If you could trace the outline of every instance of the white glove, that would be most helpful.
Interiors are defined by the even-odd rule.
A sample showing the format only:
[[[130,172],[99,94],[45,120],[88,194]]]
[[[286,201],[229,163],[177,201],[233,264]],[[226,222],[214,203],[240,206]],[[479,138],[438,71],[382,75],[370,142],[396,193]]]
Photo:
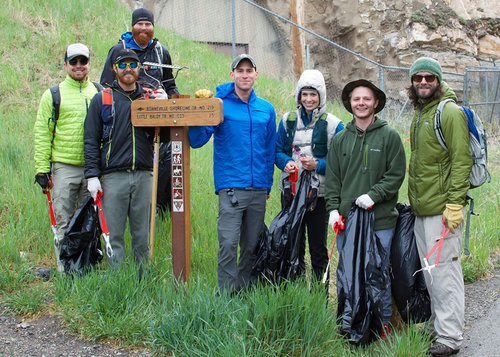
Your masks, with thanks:
[[[92,177],[87,180],[88,184],[87,183],[87,188],[91,196],[94,200],[95,201],[97,197],[97,193],[100,191],[102,192],[101,184],[98,178],[99,177]]]
[[[151,99],[169,99],[168,96],[168,95],[163,89],[159,88],[154,91],[153,92],[150,98]]]
[[[338,210],[334,210],[330,212],[328,224],[334,229],[334,225],[339,222],[340,216]]]
[[[365,209],[365,210],[373,208],[374,202],[370,197],[368,194],[363,194],[356,199],[355,204],[361,208]]]

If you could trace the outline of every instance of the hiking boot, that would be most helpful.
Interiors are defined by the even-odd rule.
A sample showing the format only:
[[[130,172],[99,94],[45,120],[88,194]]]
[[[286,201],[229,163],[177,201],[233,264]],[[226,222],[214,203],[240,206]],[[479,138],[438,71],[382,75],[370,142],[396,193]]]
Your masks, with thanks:
[[[380,339],[385,340],[387,340],[388,336],[390,335],[391,329],[389,325],[390,324],[383,324],[381,333],[380,335]]]
[[[443,357],[453,355],[458,353],[460,349],[454,349],[444,344],[437,342],[430,347],[428,351],[432,356],[439,357]]]

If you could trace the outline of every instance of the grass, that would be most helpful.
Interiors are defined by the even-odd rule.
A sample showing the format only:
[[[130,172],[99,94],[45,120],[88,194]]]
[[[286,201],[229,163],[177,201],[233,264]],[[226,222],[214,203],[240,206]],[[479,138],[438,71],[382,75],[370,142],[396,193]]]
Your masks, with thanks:
[[[63,79],[62,60],[66,45],[80,40],[91,48],[91,79],[98,80],[108,50],[118,39],[120,33],[129,26],[130,10],[111,0],[39,1],[29,0],[7,0],[0,15],[3,66],[0,66],[0,139],[2,146],[0,162],[0,303],[13,313],[31,316],[50,310],[62,317],[68,327],[84,338],[92,341],[109,340],[120,346],[148,348],[156,353],[195,356],[289,356],[393,356],[423,355],[429,343],[414,325],[397,329],[387,343],[376,343],[364,348],[353,347],[336,335],[335,315],[336,303],[334,295],[326,306],[322,292],[310,291],[306,280],[280,287],[266,286],[234,298],[217,296],[217,240],[216,225],[218,206],[213,184],[211,144],[191,152],[191,172],[192,274],[189,286],[175,284],[172,276],[171,255],[171,230],[169,217],[157,220],[155,258],[139,281],[137,269],[129,262],[118,269],[111,269],[105,264],[94,272],[81,277],[56,276],[44,284],[33,273],[34,267],[55,266],[46,198],[34,184],[33,127],[39,100],[44,90]],[[466,280],[473,281],[489,273],[491,256],[498,251],[499,207],[498,160],[498,146],[489,150],[493,182],[473,191],[480,216],[471,218],[471,255],[462,261]],[[178,74],[177,83],[182,93],[191,94],[198,88],[214,88],[218,84],[229,80],[228,71],[231,61],[230,57],[215,53],[206,45],[199,44],[157,27],[156,35],[169,49],[174,63],[190,67]],[[283,82],[260,75],[255,91],[275,105],[278,117],[294,107],[295,83]],[[270,222],[280,209],[277,186],[279,171],[275,170],[275,183],[267,206],[266,223]],[[350,117],[338,103],[329,103],[327,108],[347,122]],[[406,180],[400,192],[400,201],[406,202]],[[403,142],[408,153],[407,132],[402,132]],[[330,291],[335,290],[333,278]]]

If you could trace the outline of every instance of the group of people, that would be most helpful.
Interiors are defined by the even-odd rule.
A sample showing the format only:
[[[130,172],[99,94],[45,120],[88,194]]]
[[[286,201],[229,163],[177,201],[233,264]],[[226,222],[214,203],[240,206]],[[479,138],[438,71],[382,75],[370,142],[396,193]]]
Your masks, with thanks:
[[[213,135],[213,161],[215,192],[219,197],[218,239],[218,280],[220,289],[236,292],[252,284],[251,270],[255,261],[255,253],[264,219],[266,199],[273,184],[273,163],[282,171],[280,183],[283,204],[288,198],[281,181],[288,176],[308,169],[320,182],[316,207],[304,216],[299,247],[299,271],[304,272],[305,238],[307,232],[313,279],[319,282],[328,265],[327,238],[328,225],[334,227],[343,217],[347,217],[353,205],[374,212],[374,235],[382,249],[382,269],[390,272],[389,256],[398,216],[396,208],[398,193],[406,174],[406,156],[402,141],[398,133],[376,114],[383,110],[386,102],[386,94],[367,79],[359,79],[346,84],[342,92],[343,105],[353,118],[346,126],[334,115],[326,111],[326,88],[323,74],[316,70],[304,70],[298,82],[295,97],[296,109],[284,114],[276,129],[275,111],[270,103],[258,97],[252,87],[258,75],[255,59],[244,54],[233,60],[230,74],[233,82],[217,86],[216,96],[224,101],[224,122],[216,126],[193,127],[189,129],[190,145],[195,148],[203,146]],[[458,352],[463,338],[464,306],[464,287],[460,261],[464,209],[472,162],[468,144],[468,128],[464,112],[454,103],[447,104],[443,114],[443,131],[450,143],[448,152],[442,149],[434,133],[434,115],[440,101],[450,98],[457,102],[457,97],[443,79],[441,65],[432,58],[422,57],[415,61],[410,70],[408,95],[415,108],[410,134],[411,150],[409,169],[409,198],[413,212],[416,216],[415,233],[421,263],[441,235],[444,223],[452,232],[443,246],[439,266],[433,274],[433,282],[426,274],[426,281],[431,299],[432,316],[427,331],[435,340],[428,352],[434,356],[448,356]],[[383,337],[390,332],[389,321],[392,315],[392,300],[390,280],[383,290]],[[341,231],[337,240],[341,243],[345,236]]]
[[[316,70],[304,70],[298,82],[295,95],[296,109],[284,114],[278,125],[274,105],[256,95],[253,88],[258,75],[256,62],[250,55],[244,54],[235,58],[230,69],[231,82],[218,85],[215,96],[223,101],[224,122],[215,126],[189,127],[189,143],[194,149],[204,145],[213,137],[213,166],[215,190],[219,200],[218,235],[218,282],[220,290],[234,293],[251,286],[256,247],[265,218],[266,202],[273,185],[274,164],[282,171],[281,180],[307,170],[319,180],[318,198],[313,210],[306,213],[299,243],[299,271],[305,272],[305,238],[307,234],[313,277],[319,284],[328,264],[327,231],[348,214],[353,204],[375,213],[374,235],[383,249],[383,269],[389,271],[389,253],[398,215],[396,208],[398,192],[406,173],[406,157],[400,135],[377,115],[385,106],[386,94],[367,79],[358,79],[345,85],[342,92],[342,103],[353,119],[345,125],[340,119],[326,110],[327,94],[323,74]],[[132,31],[122,34],[121,41],[110,49],[101,77],[102,88],[89,80],[90,52],[84,44],[68,45],[64,59],[65,79],[59,86],[61,100],[56,119],[52,92],[48,89],[42,96],[35,125],[35,148],[36,180],[44,191],[52,189],[58,241],[62,240],[71,216],[88,191],[95,200],[101,198],[114,254],[110,262],[115,265],[124,259],[124,232],[128,216],[135,262],[143,264],[148,258],[148,239],[153,158],[153,132],[151,128],[133,127],[130,120],[131,101],[144,99],[151,94],[147,87],[158,89],[152,95],[162,98],[178,93],[171,69],[144,63],[172,64],[168,51],[154,37],[154,16],[148,9],[140,8],[132,13]],[[437,337],[429,352],[434,356],[446,356],[458,352],[461,343],[464,312],[464,290],[460,259],[463,217],[469,174],[472,165],[467,140],[468,130],[465,115],[455,103],[448,103],[442,115],[442,128],[448,144],[448,151],[443,150],[435,136],[433,122],[438,103],[446,98],[458,99],[442,77],[442,68],[436,60],[424,57],[415,61],[410,70],[408,94],[415,109],[410,135],[411,149],[408,192],[412,211],[416,215],[415,235],[421,260],[428,254],[446,223],[452,232],[443,246],[439,265],[433,272],[433,282],[425,276],[431,300],[432,320],[428,331]],[[388,333],[392,307],[391,289],[389,281],[383,292],[383,334]],[[281,185],[283,203],[290,198]],[[341,231],[337,241],[345,239]],[[211,94],[205,90],[202,96]]]
[[[168,51],[154,36],[154,15],[149,9],[139,8],[132,13],[132,30],[123,33],[119,42],[110,49],[102,72],[100,84],[89,81],[90,51],[86,45],[77,43],[67,46],[64,57],[65,80],[56,87],[61,100],[56,111],[53,90],[45,90],[40,103],[35,124],[35,179],[45,191],[52,188],[53,207],[57,226],[55,249],[58,271],[64,271],[59,258],[59,247],[72,215],[88,192],[95,199],[102,199],[102,205],[110,235],[110,241],[114,254],[109,260],[110,264],[117,264],[124,260],[125,247],[124,234],[128,217],[132,239],[132,249],[135,261],[142,264],[148,260],[148,243],[152,180],[154,128],[133,127],[131,123],[131,101],[149,98],[166,98],[178,92],[171,68],[161,66],[172,64]],[[168,128],[162,128],[160,138],[169,140]],[[157,65],[141,66],[146,61]]]

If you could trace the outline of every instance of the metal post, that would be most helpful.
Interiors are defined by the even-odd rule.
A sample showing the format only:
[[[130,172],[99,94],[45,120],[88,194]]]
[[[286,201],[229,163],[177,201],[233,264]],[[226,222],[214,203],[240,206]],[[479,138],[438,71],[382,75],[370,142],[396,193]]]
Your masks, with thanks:
[[[236,27],[235,22],[236,24],[235,15],[235,0],[232,0],[231,14],[232,32],[232,57],[235,58],[236,56]]]
[[[384,77],[384,71],[382,67],[380,65],[379,68],[379,88],[383,91],[385,92]],[[383,109],[380,113],[380,117],[383,119],[385,119],[385,109]]]
[[[469,77],[468,68],[466,67],[464,75],[463,90],[463,104],[464,106],[468,106],[469,98],[468,99],[469,94],[468,91],[468,87]]]
[[[489,102],[489,85],[488,80],[489,72],[486,72],[484,73],[485,77],[485,88],[486,94],[485,92],[486,99],[485,97],[487,103]],[[487,104],[486,106],[486,118],[489,118],[490,104]]]
[[[309,45],[306,44],[305,47],[305,51],[306,65],[306,69],[311,69],[310,56],[310,49]]]

